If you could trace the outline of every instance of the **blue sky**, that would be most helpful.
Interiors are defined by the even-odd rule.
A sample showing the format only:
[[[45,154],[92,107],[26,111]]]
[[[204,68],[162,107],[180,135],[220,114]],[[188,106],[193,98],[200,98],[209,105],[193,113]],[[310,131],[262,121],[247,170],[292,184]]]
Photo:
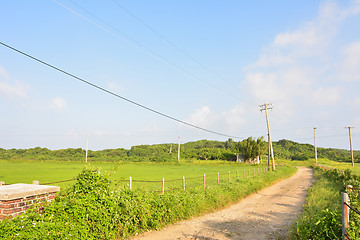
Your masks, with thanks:
[[[75,0],[35,1],[0,1],[0,41],[55,66],[124,97],[183,121],[214,131],[241,138],[267,136],[265,114],[260,112],[259,104],[273,103],[273,110],[269,112],[272,140],[288,139],[306,143],[313,143],[313,127],[317,127],[317,144],[322,147],[349,148],[348,131],[343,127],[352,126],[353,144],[354,150],[360,147],[360,1],[282,1],[128,1],[120,0],[86,1]],[[216,135],[186,126],[153,113],[98,90],[0,45],[0,148],[46,147],[52,149],[85,147],[87,134],[90,149],[129,148],[133,145],[177,142],[178,135],[183,142],[205,139],[226,141],[227,137]]]

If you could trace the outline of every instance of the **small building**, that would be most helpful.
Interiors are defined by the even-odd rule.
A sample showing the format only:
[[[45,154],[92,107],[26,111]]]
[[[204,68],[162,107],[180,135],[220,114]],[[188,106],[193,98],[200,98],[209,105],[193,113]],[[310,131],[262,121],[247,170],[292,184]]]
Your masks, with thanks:
[[[245,160],[244,156],[241,154],[236,154],[236,162],[242,162],[252,164],[260,164],[260,156],[254,157],[256,158],[251,158],[247,160]]]

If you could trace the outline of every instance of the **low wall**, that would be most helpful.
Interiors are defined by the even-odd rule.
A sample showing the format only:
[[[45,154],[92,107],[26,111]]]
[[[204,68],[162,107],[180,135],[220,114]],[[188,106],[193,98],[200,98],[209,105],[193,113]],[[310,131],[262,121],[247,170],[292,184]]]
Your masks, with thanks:
[[[60,187],[54,186],[39,185],[29,184],[14,184],[10,185],[0,186],[0,220],[12,218],[25,212],[29,207],[35,203],[43,201],[51,202],[55,198],[56,192],[60,191]]]

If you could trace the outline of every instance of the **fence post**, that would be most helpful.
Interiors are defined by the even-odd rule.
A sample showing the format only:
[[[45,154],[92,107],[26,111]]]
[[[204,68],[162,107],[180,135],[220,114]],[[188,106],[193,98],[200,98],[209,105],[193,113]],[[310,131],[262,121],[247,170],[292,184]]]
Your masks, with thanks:
[[[129,180],[129,190],[132,190],[132,178],[130,175]]]
[[[245,173],[245,169],[243,172],[243,175],[244,179],[246,174]]]
[[[230,170],[228,173],[228,180],[230,184]]]
[[[204,173],[203,180],[203,187],[205,191],[205,185],[206,179],[206,175]]]
[[[164,178],[162,178],[162,195],[164,195],[164,192],[165,182]]]
[[[349,208],[345,203],[349,204],[350,203],[349,198],[347,193],[343,193],[342,191],[341,195],[342,207],[342,239],[345,240],[346,238],[346,230],[349,225]]]
[[[237,179],[239,179],[239,174],[237,169]]]
[[[185,192],[185,179],[184,175],[182,179],[183,183],[183,189]]]
[[[32,184],[35,185],[39,185],[39,181],[37,180],[33,180]]]
[[[217,174],[217,184],[219,184],[219,171]]]

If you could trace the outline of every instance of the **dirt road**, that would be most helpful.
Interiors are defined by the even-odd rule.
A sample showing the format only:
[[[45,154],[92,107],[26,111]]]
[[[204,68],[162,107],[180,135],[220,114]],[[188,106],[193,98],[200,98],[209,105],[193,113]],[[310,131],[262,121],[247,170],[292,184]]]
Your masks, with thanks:
[[[153,240],[191,239],[206,240],[240,239],[249,240],[257,239],[261,240],[268,239],[287,239],[288,229],[295,220],[302,209],[308,189],[314,181],[312,169],[308,168],[300,167],[297,173],[291,177],[246,198],[226,209],[176,224],[159,231],[148,232],[133,239],[138,240],[142,240],[146,239]]]

